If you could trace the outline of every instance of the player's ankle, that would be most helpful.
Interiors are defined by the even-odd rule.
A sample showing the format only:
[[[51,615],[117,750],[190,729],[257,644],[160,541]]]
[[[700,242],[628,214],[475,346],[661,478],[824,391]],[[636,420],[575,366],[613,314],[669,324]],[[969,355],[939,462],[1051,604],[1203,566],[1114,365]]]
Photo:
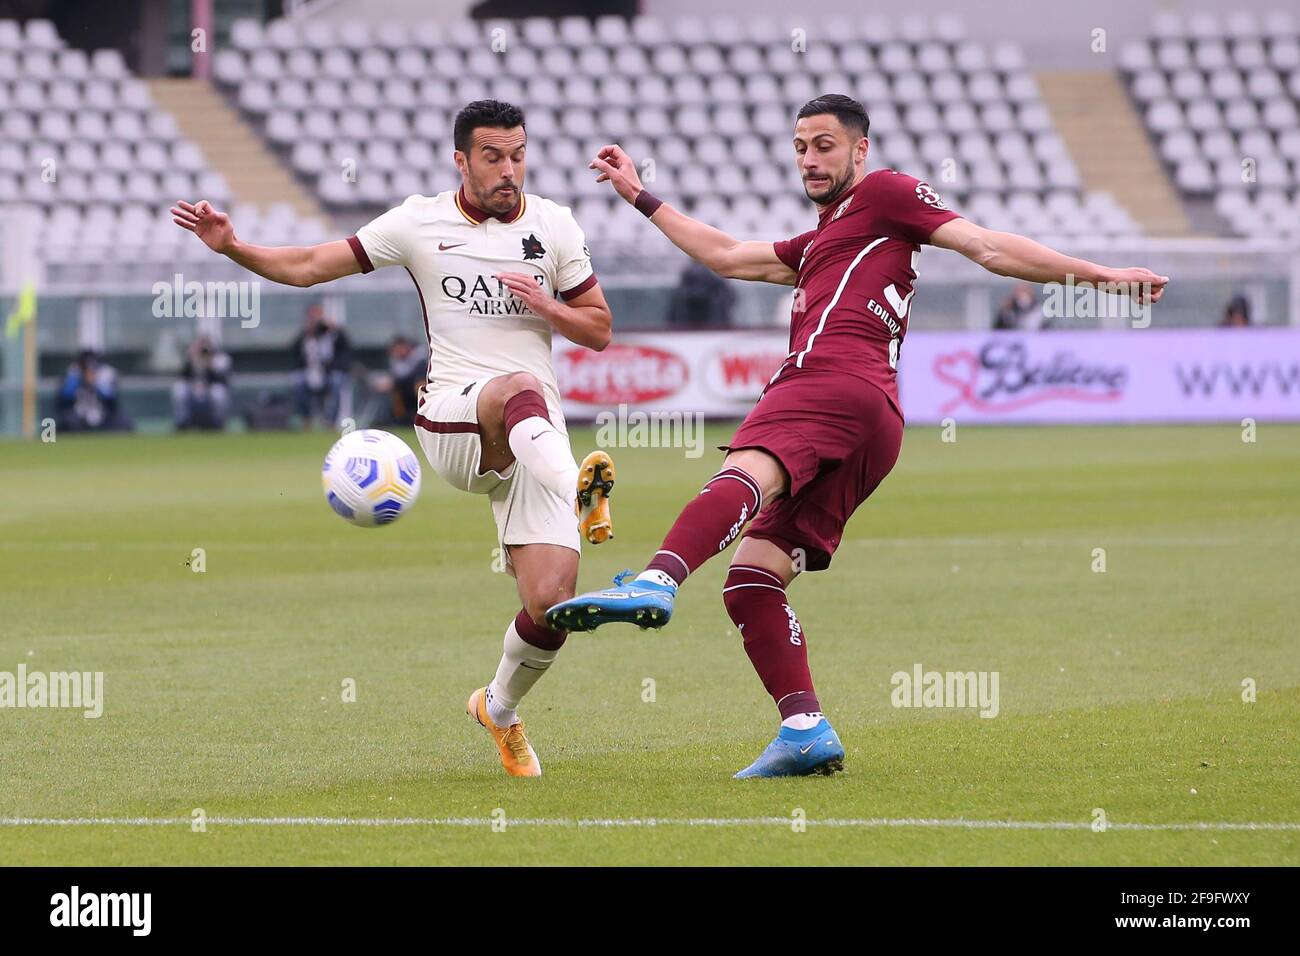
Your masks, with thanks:
[[[665,587],[669,587],[675,590],[680,587],[680,582],[666,572],[658,569],[647,569],[636,576],[634,580],[648,582],[658,584]]]
[[[497,728],[507,728],[519,721],[515,706],[510,706],[504,701],[495,680],[486,688],[485,703],[485,709],[490,720]]]
[[[798,731],[813,729],[825,719],[823,712],[810,712],[806,713],[794,714],[782,720],[781,727]]]

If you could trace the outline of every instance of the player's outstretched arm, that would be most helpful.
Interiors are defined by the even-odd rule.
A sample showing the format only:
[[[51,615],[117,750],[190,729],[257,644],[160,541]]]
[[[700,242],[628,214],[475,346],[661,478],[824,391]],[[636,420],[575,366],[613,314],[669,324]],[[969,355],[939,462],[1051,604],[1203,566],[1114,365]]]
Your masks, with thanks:
[[[207,200],[192,204],[181,200],[170,210],[177,225],[194,233],[210,248],[266,279],[291,286],[306,287],[360,272],[360,266],[346,239],[309,246],[276,247],[260,246],[240,241],[236,236],[228,215],[215,209]]]
[[[650,221],[684,252],[716,273],[724,277],[795,285],[797,273],[778,259],[771,242],[738,240],[724,232],[683,214],[667,203],[661,203],[652,211],[645,207],[644,189],[630,157],[618,145],[606,145],[588,166],[598,172],[597,182],[610,182],[621,197],[641,210],[651,212]]]
[[[930,244],[958,252],[995,274],[1038,283],[1065,282],[1071,275],[1075,284],[1114,285],[1117,291],[1129,295],[1140,303],[1156,303],[1163,294],[1168,278],[1141,267],[1113,268],[1063,254],[1021,235],[985,229],[963,218],[955,218],[938,227],[930,237]]]

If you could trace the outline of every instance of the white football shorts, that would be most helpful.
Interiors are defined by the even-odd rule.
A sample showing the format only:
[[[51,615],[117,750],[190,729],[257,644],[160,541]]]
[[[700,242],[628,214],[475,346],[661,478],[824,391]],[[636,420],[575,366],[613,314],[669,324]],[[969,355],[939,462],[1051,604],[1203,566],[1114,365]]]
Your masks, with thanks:
[[[416,422],[416,433],[430,466],[451,486],[461,491],[489,496],[503,557],[508,567],[509,553],[504,546],[540,543],[559,545],[581,552],[581,538],[572,502],[564,500],[543,485],[527,470],[514,463],[503,472],[480,470],[482,448],[477,419],[477,403],[480,392],[486,380],[422,390]]]

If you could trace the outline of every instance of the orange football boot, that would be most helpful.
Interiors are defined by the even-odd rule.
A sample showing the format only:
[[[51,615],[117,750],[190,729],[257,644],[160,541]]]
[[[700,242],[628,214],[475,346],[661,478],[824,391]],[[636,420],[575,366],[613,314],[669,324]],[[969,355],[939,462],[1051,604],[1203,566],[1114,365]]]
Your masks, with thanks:
[[[486,686],[474,691],[468,699],[466,707],[467,714],[488,730],[496,743],[502,764],[508,774],[517,777],[541,777],[542,770],[537,756],[526,736],[523,722],[519,721],[504,729],[500,728],[493,723],[486,709]]]
[[[602,543],[614,537],[608,499],[614,487],[615,469],[611,458],[603,449],[589,453],[580,465],[575,510],[581,530],[586,540],[593,545]]]

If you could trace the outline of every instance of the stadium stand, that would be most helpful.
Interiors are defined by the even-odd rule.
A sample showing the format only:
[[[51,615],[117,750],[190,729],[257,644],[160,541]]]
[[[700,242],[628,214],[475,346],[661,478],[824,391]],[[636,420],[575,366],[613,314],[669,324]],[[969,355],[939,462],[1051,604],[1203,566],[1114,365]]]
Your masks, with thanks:
[[[1150,36],[1125,46],[1120,59],[1133,98],[1138,104],[1180,191],[1189,198],[1213,202],[1213,207],[1234,233],[1245,236],[1300,238],[1300,30],[1293,12],[1280,11],[1261,17],[1243,11],[1225,15],[1163,13],[1156,18]]]
[[[872,167],[897,167],[929,178],[954,204],[992,226],[1045,235],[1126,236],[1141,230],[1109,194],[1082,192],[1080,178],[1017,46],[988,46],[966,39],[960,18],[907,18],[896,27],[881,18],[841,18],[825,24],[826,43],[810,37],[806,53],[794,50],[790,32],[770,20],[571,18],[418,26],[321,21],[238,21],[214,62],[215,78],[343,222],[356,223],[412,193],[434,193],[456,185],[447,139],[456,108],[469,100],[491,95],[526,105],[530,135],[531,189],[571,205],[594,239],[644,248],[659,239],[637,226],[637,214],[594,182],[585,162],[605,141],[618,140],[638,159],[653,159],[655,190],[703,218],[741,234],[791,234],[808,228],[812,212],[793,186],[790,135],[795,110],[823,90],[850,91],[865,101],[872,118]]]
[[[0,19],[0,206],[24,206],[35,210],[36,241],[49,262],[137,257],[142,246],[165,258],[204,253],[165,215],[168,198],[205,196],[228,205],[233,199],[229,185],[193,143],[180,134],[174,116],[156,105],[145,82],[130,74],[119,51],[105,48],[92,53],[68,48],[48,20],[30,20],[24,25]],[[281,208],[241,208],[242,221],[279,240],[324,238],[320,226],[298,220]]]

